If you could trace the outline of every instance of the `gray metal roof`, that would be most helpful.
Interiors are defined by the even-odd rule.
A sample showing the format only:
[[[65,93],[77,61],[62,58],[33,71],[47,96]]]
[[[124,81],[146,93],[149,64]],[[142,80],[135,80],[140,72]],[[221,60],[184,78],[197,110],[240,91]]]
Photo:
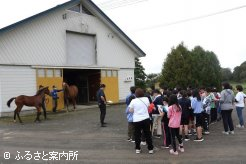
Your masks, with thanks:
[[[27,23],[34,20],[34,19],[38,19],[39,17],[44,16],[48,14],[57,10],[64,9],[68,6],[70,6],[78,4],[82,2],[83,2],[90,6],[94,9],[95,13],[95,15],[99,17],[108,25],[121,37],[123,41],[125,41],[127,45],[136,50],[134,51],[141,57],[146,56],[146,54],[121,30],[105,13],[94,3],[90,0],[71,0],[67,2],[42,12],[32,16],[20,21],[5,27],[0,29],[0,35],[4,33],[12,30],[23,24]]]

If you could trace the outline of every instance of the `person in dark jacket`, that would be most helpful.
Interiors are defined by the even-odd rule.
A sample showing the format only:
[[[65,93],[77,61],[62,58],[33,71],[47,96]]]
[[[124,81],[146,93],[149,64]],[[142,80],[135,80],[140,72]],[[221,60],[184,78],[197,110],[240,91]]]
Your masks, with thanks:
[[[162,136],[161,121],[162,117],[160,115],[158,108],[161,106],[163,106],[163,99],[161,94],[159,90],[158,91],[157,89],[153,91],[153,94],[154,98],[153,103],[155,106],[155,108],[152,113],[153,121],[152,136],[153,136],[155,128],[156,126],[157,132],[157,133],[156,137],[159,138],[160,138],[161,134]]]
[[[98,104],[100,111],[100,119],[101,127],[106,127],[105,123],[106,124],[105,122],[104,122],[106,114],[106,97],[104,91],[106,87],[106,85],[105,84],[101,84],[100,87],[100,88],[97,92],[97,98]]]

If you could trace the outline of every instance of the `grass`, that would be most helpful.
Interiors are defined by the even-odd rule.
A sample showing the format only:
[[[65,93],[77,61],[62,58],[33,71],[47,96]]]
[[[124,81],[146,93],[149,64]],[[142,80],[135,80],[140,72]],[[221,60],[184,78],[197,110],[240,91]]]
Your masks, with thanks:
[[[229,83],[233,86],[233,90],[236,91],[236,86],[238,85],[242,85],[245,93],[246,91],[246,82],[231,82]]]

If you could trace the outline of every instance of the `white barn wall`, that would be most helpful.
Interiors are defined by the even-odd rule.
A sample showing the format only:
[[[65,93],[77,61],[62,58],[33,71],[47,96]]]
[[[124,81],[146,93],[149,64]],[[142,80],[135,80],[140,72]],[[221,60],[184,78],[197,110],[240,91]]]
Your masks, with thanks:
[[[2,106],[3,108],[2,104],[2,98],[1,85],[1,78],[0,80],[0,118],[1,116]]]
[[[58,12],[44,17],[40,17],[40,18],[19,26],[11,31],[1,34],[0,41],[0,54],[1,58],[0,60],[0,64],[9,64],[32,65],[61,65],[65,63],[65,42],[64,23],[60,15],[64,12]]]
[[[9,99],[20,95],[26,95],[30,96],[35,95],[36,91],[36,73],[35,69],[31,69],[30,67],[26,66],[0,66],[0,67],[1,93],[2,100],[0,104],[2,103],[2,108],[0,108],[0,112],[9,112],[14,111],[15,107],[16,107],[14,101],[11,103],[11,107],[9,109],[6,104]],[[33,109],[33,107],[31,108],[27,107],[23,107],[23,110],[29,109]]]
[[[97,58],[98,66],[103,67],[134,68],[134,58],[136,55],[132,49],[131,49],[102,22],[96,17],[85,14],[64,10],[59,10],[27,23],[19,26],[11,31],[1,34],[0,41],[0,64],[9,64],[32,65],[41,65],[64,66],[66,65],[66,30],[71,31],[79,32],[81,33],[96,34],[97,46]],[[67,19],[63,19],[61,15],[67,13]]]
[[[135,85],[134,78],[133,79],[133,80],[129,82],[125,82],[125,79],[128,77],[134,77],[134,69],[120,69],[118,73],[119,85],[119,100],[121,101],[125,101],[126,96],[130,93],[130,87]]]

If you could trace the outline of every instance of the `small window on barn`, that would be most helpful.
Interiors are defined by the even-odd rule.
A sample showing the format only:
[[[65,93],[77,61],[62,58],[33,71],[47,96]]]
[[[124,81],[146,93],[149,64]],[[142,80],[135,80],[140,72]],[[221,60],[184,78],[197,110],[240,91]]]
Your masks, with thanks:
[[[101,77],[106,77],[106,72],[107,71],[103,70],[101,72]]]
[[[68,9],[68,10],[76,12],[79,12],[80,14],[80,4],[75,6],[74,6]]]
[[[38,77],[45,77],[45,70],[43,69],[38,69]]]
[[[94,16],[93,15],[87,8],[86,8],[82,5],[82,13],[90,15]]]
[[[118,72],[114,70],[113,72],[112,70],[113,77],[118,77]]]
[[[55,69],[55,77],[62,77],[62,70],[59,69]]]
[[[109,70],[107,72],[107,77],[112,77],[112,72],[113,71]]]
[[[53,69],[47,69],[46,73],[47,77],[53,77]]]

